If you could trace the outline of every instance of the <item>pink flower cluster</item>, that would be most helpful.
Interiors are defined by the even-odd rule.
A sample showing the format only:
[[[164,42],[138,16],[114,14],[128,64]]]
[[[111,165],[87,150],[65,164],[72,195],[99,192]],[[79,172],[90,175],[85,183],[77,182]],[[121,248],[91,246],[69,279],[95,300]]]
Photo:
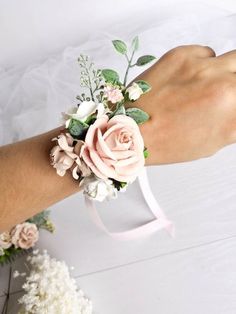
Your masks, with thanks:
[[[0,234],[0,248],[5,249],[7,249],[14,245],[15,248],[28,249],[34,246],[38,240],[39,234],[37,226],[33,223],[27,222],[25,222],[21,224],[17,224],[10,232],[4,232]]]
[[[75,179],[79,179],[81,177],[85,177],[90,176],[91,172],[87,165],[83,161],[80,157],[81,147],[83,146],[84,142],[80,140],[76,140],[68,133],[61,133],[58,137],[53,139],[57,141],[57,145],[52,148],[50,155],[51,159],[51,163],[56,170],[58,175],[64,176],[67,170],[70,169],[72,170],[72,174]],[[73,145],[73,141],[77,141],[74,147]]]
[[[109,101],[113,103],[114,104],[123,100],[123,95],[120,89],[117,87],[110,85],[106,85],[104,88],[104,95],[107,99]]]

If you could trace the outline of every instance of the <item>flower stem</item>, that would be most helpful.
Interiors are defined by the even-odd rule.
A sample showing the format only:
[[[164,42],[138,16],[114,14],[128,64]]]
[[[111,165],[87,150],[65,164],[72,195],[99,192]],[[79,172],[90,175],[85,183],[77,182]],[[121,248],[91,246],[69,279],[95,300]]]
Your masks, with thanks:
[[[135,50],[133,50],[130,60],[127,55],[126,53],[125,56],[128,62],[128,65],[125,73],[124,82],[124,86],[126,86],[128,75],[130,68],[134,66],[136,64],[132,65],[131,65],[133,58]]]

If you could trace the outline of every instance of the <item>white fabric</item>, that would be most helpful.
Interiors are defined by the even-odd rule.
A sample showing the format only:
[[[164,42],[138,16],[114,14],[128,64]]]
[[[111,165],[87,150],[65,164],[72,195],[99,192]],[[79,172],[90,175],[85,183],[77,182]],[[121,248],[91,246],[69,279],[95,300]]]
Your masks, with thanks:
[[[184,11],[176,9],[175,14],[165,10],[158,12],[158,5],[153,5],[143,13],[133,17],[125,15],[120,25],[114,24],[104,31],[94,30],[90,37],[77,47],[67,47],[63,52],[41,63],[30,65],[27,69],[21,70],[14,67],[9,70],[0,67],[0,144],[5,144],[43,132],[60,125],[60,113],[76,103],[76,95],[80,92],[79,77],[79,67],[76,60],[81,52],[90,55],[99,67],[109,67],[117,69],[120,73],[124,73],[125,60],[115,52],[111,44],[111,39],[120,38],[128,41],[138,34],[140,38],[140,50],[137,55],[149,53],[159,57],[169,49],[182,44],[197,43],[212,46],[218,54],[236,46],[235,28],[236,24],[236,15],[227,16],[227,12],[208,5],[198,4],[186,6]],[[130,79],[144,70],[144,68],[135,68],[131,74]]]

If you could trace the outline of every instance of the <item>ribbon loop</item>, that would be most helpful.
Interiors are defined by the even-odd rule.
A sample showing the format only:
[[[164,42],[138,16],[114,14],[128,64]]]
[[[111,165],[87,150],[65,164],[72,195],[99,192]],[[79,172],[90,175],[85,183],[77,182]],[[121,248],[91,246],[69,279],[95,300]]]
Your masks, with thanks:
[[[138,227],[122,232],[111,232],[107,229],[97,211],[94,201],[85,196],[85,201],[86,205],[90,212],[92,219],[97,226],[110,236],[119,240],[128,240],[140,238],[151,234],[161,229],[165,228],[168,233],[173,237],[175,236],[175,229],[173,223],[167,219],[163,211],[160,207],[155,198],[151,190],[148,179],[147,173],[145,168],[143,168],[140,173],[138,177],[139,184],[143,195],[146,202],[150,210],[155,217],[155,219]]]

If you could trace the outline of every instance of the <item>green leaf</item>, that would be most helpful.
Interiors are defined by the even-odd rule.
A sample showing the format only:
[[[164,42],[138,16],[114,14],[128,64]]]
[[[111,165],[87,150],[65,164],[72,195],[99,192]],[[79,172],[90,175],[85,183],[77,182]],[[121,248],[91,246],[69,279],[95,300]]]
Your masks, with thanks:
[[[143,93],[146,93],[151,90],[151,87],[146,81],[142,80],[137,80],[139,81],[134,82],[138,84],[141,89],[142,89]]]
[[[120,191],[120,189],[124,188],[127,184],[127,182],[118,181],[114,179],[112,179],[114,187],[119,191]]]
[[[111,69],[103,69],[101,73],[104,78],[106,82],[114,83],[119,82],[119,76],[117,72]]]
[[[49,217],[50,211],[46,210],[47,211],[44,211],[38,214],[27,220],[28,222],[36,224],[38,228],[42,228],[40,227],[43,226],[48,219]]]
[[[138,108],[129,108],[127,109],[126,110],[126,115],[132,118],[136,121],[136,123],[140,124],[145,122],[149,119],[149,115],[145,112],[142,110]]]
[[[136,51],[137,51],[139,47],[139,39],[137,35],[132,41],[132,46],[135,52]]]
[[[73,137],[80,138],[84,136],[86,132],[89,127],[89,125],[81,121],[75,119],[71,119],[70,123],[68,128],[70,133]]]
[[[123,41],[119,40],[113,40],[112,42],[117,52],[121,53],[122,54],[126,54],[127,52],[127,46]]]
[[[145,55],[140,57],[137,59],[136,65],[138,66],[142,66],[145,65],[149,63],[155,59],[157,58],[151,55]]]
[[[149,153],[147,149],[145,148],[145,149],[143,152],[145,160],[149,155]]]
[[[10,264],[18,257],[22,256],[31,252],[33,250],[31,249],[25,250],[18,248],[17,249],[12,246],[9,248],[4,250],[5,255],[0,256],[0,266],[5,266],[6,264]]]

